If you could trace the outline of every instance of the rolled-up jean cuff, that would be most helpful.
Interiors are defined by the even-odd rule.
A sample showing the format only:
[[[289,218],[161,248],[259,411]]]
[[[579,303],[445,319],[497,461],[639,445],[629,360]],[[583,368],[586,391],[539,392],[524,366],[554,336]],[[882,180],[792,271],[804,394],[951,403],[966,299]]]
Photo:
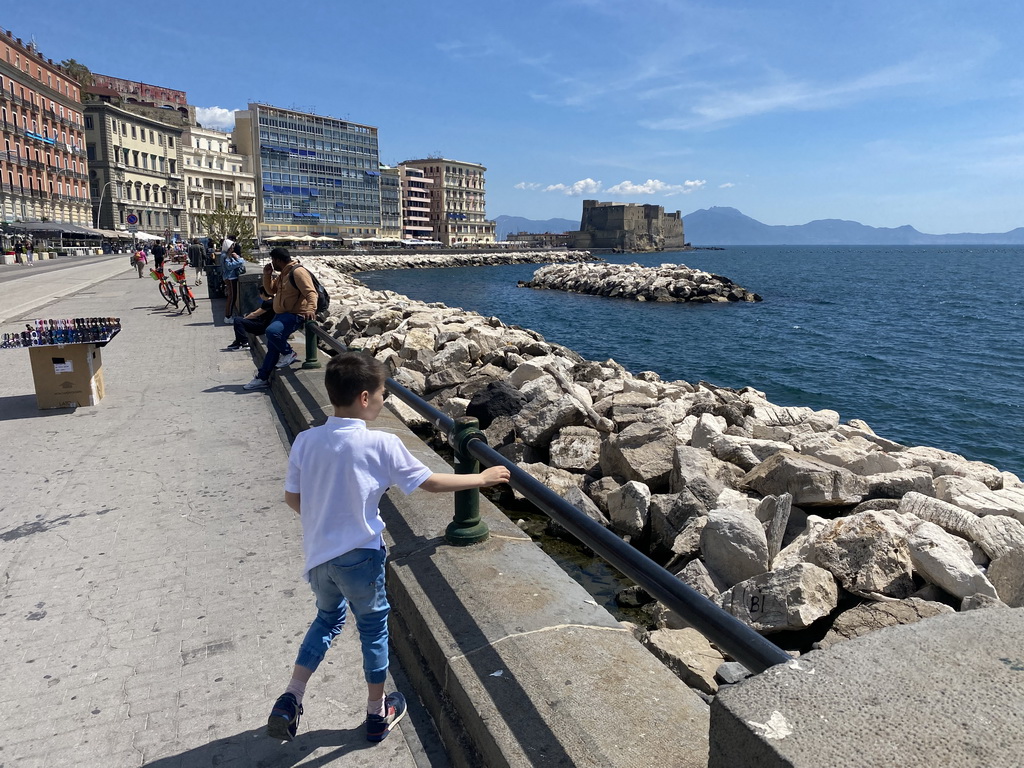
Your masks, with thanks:
[[[365,681],[369,684],[381,684],[385,682],[387,677],[388,669],[387,667],[382,670],[364,671]]]

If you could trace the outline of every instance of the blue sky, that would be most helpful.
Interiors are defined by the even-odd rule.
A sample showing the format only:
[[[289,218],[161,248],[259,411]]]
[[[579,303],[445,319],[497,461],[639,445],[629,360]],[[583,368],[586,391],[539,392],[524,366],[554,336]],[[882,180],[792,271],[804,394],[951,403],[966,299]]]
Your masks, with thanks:
[[[430,2],[181,2],[169,4],[36,0],[4,9],[0,24],[56,60],[75,58],[97,72],[185,90],[209,126],[224,127],[224,116],[254,100],[378,126],[383,163],[438,154],[487,166],[487,214],[579,219],[583,198],[664,205],[671,212],[730,205],[767,224],[800,224],[823,218],[853,219],[873,226],[911,225],[926,233],[1002,232],[1024,225],[1024,58],[1021,54],[1024,3],[937,0],[734,2],[727,0],[520,0],[502,3],[437,0]]]

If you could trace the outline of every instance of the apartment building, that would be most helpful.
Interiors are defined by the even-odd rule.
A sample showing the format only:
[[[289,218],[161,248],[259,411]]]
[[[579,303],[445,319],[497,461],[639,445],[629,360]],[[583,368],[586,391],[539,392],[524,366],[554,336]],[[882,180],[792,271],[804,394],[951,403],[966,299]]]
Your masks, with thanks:
[[[381,165],[380,170],[381,217],[380,238],[399,240],[402,236],[401,185],[400,168]]]
[[[401,165],[418,168],[433,182],[431,197],[429,221],[433,238],[448,246],[495,243],[496,222],[486,220],[485,167],[479,164],[440,158],[404,161]]]
[[[80,87],[62,68],[8,31],[0,30],[0,179],[0,218],[3,222],[48,221],[90,226],[92,222],[87,185],[88,178]]]
[[[197,126],[191,126],[184,131],[182,156],[187,208],[187,233],[189,237],[208,235],[201,216],[215,212],[219,205],[228,211],[235,211],[252,220],[253,232],[256,232],[257,211],[255,178],[250,157],[236,151],[231,134]]]
[[[427,178],[422,169],[403,164],[398,166],[400,171],[400,183],[402,226],[402,239],[411,239],[428,240],[434,238],[430,222],[431,190],[434,180]]]
[[[289,236],[374,237],[381,233],[381,183],[377,128],[344,120],[267,105],[250,103],[248,109],[235,113],[236,125],[233,137],[239,152],[251,156],[258,189],[257,204],[260,236],[283,235]]]
[[[184,116],[174,111],[104,100],[108,95],[97,93],[85,106],[86,149],[90,165],[90,188],[99,229],[126,229],[128,214],[137,214],[139,230],[175,239],[185,237],[185,200],[182,169],[182,139],[186,126]]]

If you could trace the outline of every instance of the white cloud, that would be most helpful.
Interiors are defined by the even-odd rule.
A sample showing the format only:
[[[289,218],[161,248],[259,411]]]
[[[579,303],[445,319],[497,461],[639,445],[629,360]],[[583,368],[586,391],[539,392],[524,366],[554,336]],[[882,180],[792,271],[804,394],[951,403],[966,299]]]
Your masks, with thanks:
[[[514,185],[514,189],[525,190],[536,190],[541,189],[543,185],[539,183],[524,182],[520,182]]]
[[[575,182],[570,185],[560,184],[550,185],[545,187],[544,191],[548,192],[557,191],[569,196],[581,196],[585,194],[594,194],[602,190],[602,182],[589,178]]]
[[[543,192],[559,192],[568,196],[594,195],[603,192],[623,196],[632,196],[651,195],[672,196],[680,194],[688,194],[703,188],[706,184],[706,180],[688,180],[680,184],[671,184],[655,179],[649,179],[641,184],[636,184],[629,180],[623,181],[615,185],[605,188],[602,182],[587,178],[567,185],[561,183],[545,186]],[[522,189],[537,188],[524,182],[515,186]]]
[[[671,196],[679,194],[688,194],[700,189],[706,184],[706,180],[688,180],[681,184],[674,185],[655,179],[649,179],[642,184],[635,184],[631,181],[627,180],[608,188],[606,192],[619,195],[656,195]]]
[[[777,75],[770,81],[739,89],[728,86],[709,86],[704,94],[693,98],[687,114],[642,121],[641,125],[653,130],[682,130],[713,127],[764,114],[824,111],[844,107],[871,99],[881,94],[897,92],[908,87],[920,88],[936,84],[945,74],[930,61],[924,59],[881,68],[846,79],[819,83]]]
[[[732,188],[736,186],[734,183],[730,182],[725,182],[727,183],[720,184],[719,187],[721,189],[727,189]]]
[[[235,120],[234,116],[235,110],[215,106],[213,107],[196,107],[196,120],[204,127],[229,132],[233,130]]]

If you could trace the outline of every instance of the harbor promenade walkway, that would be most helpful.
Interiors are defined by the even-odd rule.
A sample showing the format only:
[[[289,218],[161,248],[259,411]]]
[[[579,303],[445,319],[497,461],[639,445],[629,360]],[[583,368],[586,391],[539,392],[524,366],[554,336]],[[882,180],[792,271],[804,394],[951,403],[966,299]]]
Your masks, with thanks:
[[[388,740],[375,746],[363,738],[365,691],[354,625],[343,633],[308,688],[299,739],[283,745],[263,735],[268,709],[287,682],[296,650],[314,610],[310,592],[301,578],[300,526],[282,500],[288,446],[271,396],[242,390],[255,368],[248,353],[221,351],[233,336],[222,320],[222,302],[206,300],[205,285],[196,289],[199,307],[193,316],[164,308],[152,280],[138,278],[123,254],[0,267],[0,333],[23,329],[24,320],[118,315],[124,329],[102,352],[106,396],[96,407],[38,411],[27,349],[0,350],[0,438],[3,481],[0,496],[0,702],[4,721],[0,765],[117,768],[121,766],[446,766],[448,762],[424,713],[395,665],[389,687],[404,690],[411,699],[411,714]]]

